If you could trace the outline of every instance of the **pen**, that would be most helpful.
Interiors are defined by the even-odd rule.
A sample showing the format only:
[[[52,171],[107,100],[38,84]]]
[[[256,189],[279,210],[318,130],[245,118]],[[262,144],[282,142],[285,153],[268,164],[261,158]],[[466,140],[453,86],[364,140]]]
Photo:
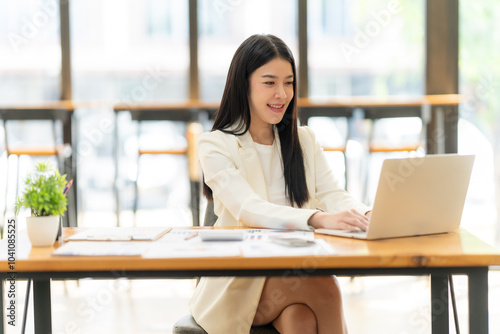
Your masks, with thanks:
[[[64,189],[63,192],[63,194],[67,194],[67,193],[71,187],[73,183],[73,179],[71,179],[67,184]]]
[[[197,236],[198,234],[198,232],[193,232],[191,233],[184,238],[184,240],[188,240],[193,238]]]

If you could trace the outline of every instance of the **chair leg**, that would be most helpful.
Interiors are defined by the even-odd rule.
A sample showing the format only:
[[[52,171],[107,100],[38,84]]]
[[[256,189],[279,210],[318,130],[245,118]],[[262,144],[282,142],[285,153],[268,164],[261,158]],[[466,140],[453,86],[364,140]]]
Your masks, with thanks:
[[[23,334],[25,334],[26,327],[27,315],[29,307],[29,299],[31,287],[31,284],[32,280],[28,278],[27,283],[26,294],[25,298],[25,302],[23,318],[21,332]]]
[[[140,153],[138,153],[137,160],[137,167],[136,176],[134,184],[134,193],[133,214],[133,226],[136,226],[137,220],[138,199],[139,194],[138,193],[138,180],[140,172],[140,157],[141,157]],[[137,128],[137,137],[139,142],[139,146],[140,148],[141,128],[141,121],[138,121]]]
[[[9,170],[9,156],[7,153],[6,158],[6,172],[4,196],[4,206],[2,212],[0,232],[0,238],[2,238],[4,230],[6,214],[7,210],[7,205],[8,201],[7,200],[8,190]]]
[[[4,294],[6,279],[2,278],[1,280],[0,278],[0,314],[2,321],[0,321],[0,334],[4,334],[5,333],[4,320],[5,316],[4,309],[4,299],[5,295]]]
[[[16,167],[16,171],[15,194],[15,198],[17,199],[19,195],[19,184],[20,170],[21,156],[16,156],[17,158]]]
[[[134,194],[133,213],[133,226],[136,226],[137,220],[138,199],[139,195],[138,190],[138,180],[140,172],[140,155],[138,155],[137,162],[137,169],[136,178],[134,184]]]
[[[458,313],[457,308],[455,295],[454,288],[453,279],[453,275],[449,275],[449,285],[451,298],[453,311],[456,334],[460,334],[460,331],[458,317]]]
[[[343,152],[344,164],[345,169],[344,173],[345,181],[344,188],[347,192],[348,190],[348,163],[346,151]]]
[[[369,177],[371,158],[371,153],[368,153],[365,164],[363,174],[363,182],[362,197],[363,203],[367,204],[365,205],[370,205],[370,201],[369,186]]]

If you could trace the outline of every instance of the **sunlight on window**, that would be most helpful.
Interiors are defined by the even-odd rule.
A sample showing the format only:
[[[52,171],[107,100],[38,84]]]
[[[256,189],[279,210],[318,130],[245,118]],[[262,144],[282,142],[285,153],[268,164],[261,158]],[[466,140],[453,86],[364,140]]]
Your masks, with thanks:
[[[159,1],[155,0],[141,1],[121,1],[115,0],[101,1],[71,1],[72,56],[74,93],[75,100],[94,100],[137,103],[159,100],[183,100],[187,98],[189,57],[188,40],[188,14],[187,1]]]
[[[61,57],[59,23],[59,7],[57,2],[25,1],[18,1],[0,0],[0,35],[4,38],[0,38],[0,99],[3,103],[51,100],[59,100],[59,87],[61,64]]]
[[[199,0],[199,54],[200,86],[201,98],[205,100],[217,100],[221,98],[229,65],[234,53],[243,40],[252,35],[264,33],[273,34],[284,40],[297,58],[297,42],[296,31],[297,27],[296,12],[296,0],[280,0],[268,1],[264,0],[240,1],[218,0],[220,1]]]
[[[352,0],[332,1],[308,1],[308,25],[309,89],[311,97],[323,97],[339,95],[421,95],[424,90],[425,23],[424,19],[425,2],[421,0],[417,1],[400,0],[382,1]]]

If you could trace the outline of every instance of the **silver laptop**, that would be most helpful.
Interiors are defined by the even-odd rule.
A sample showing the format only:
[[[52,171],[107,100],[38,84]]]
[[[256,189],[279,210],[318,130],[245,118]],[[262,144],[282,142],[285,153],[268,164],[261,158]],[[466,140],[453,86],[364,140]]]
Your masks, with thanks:
[[[462,214],[475,156],[469,155],[444,154],[446,155],[428,155],[420,158],[388,159],[384,161],[381,172],[370,221],[367,231],[348,231],[328,229],[315,229],[317,233],[370,240],[379,239],[453,232],[457,231],[461,221]]]

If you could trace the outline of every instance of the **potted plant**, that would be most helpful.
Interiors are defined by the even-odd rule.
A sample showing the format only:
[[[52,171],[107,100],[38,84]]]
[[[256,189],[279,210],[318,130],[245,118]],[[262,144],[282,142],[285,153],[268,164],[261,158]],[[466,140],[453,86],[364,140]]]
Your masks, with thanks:
[[[15,202],[15,212],[17,216],[22,207],[31,209],[31,216],[26,218],[26,222],[28,235],[33,247],[41,247],[52,246],[56,240],[60,225],[60,217],[63,216],[67,208],[67,199],[66,194],[68,187],[68,183],[66,180],[66,175],[61,175],[57,169],[49,162],[40,162],[35,165],[35,172],[28,175],[24,183],[25,187],[22,194]]]

